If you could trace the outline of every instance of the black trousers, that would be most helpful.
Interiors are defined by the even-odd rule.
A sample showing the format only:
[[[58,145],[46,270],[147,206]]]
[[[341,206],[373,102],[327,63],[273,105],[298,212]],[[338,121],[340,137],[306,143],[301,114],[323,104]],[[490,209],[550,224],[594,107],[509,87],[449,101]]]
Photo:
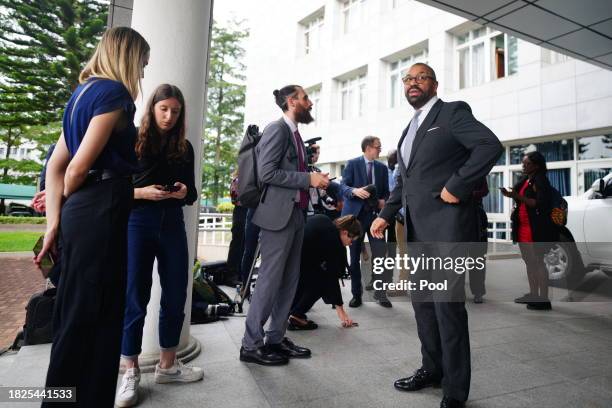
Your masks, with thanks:
[[[418,282],[422,279],[435,282],[447,281],[448,291],[433,291],[426,289],[412,292],[411,298],[416,320],[419,339],[421,343],[422,365],[428,371],[442,378],[442,386],[444,395],[462,401],[466,401],[468,397],[471,378],[471,360],[467,312],[465,308],[465,274],[458,274],[453,271],[446,273],[434,272],[417,272],[409,279]],[[453,257],[460,256],[465,247],[459,245],[453,249],[451,244],[437,244],[434,248],[417,243],[409,243],[408,250],[415,254],[422,253],[426,256]]]
[[[298,289],[294,298],[290,314],[303,319],[306,318],[306,314],[323,295],[322,291],[315,288],[307,288],[298,286]]]
[[[133,187],[129,178],[115,178],[83,186],[67,199],[61,210],[62,267],[54,312],[54,337],[46,382],[46,387],[76,387],[76,403],[43,403],[42,407],[113,407],[118,374],[125,301],[127,266],[127,224],[133,198]]]
[[[486,272],[486,265],[481,271],[475,268],[470,269],[469,274],[469,281],[471,293],[475,296],[483,296],[486,292],[485,282]],[[474,253],[469,255],[475,258],[480,257],[484,257],[487,253],[487,242],[480,242],[476,243],[472,243],[470,246]]]
[[[232,237],[229,247],[227,262],[227,266],[231,271],[233,277],[237,278],[240,276],[241,266],[245,245],[245,228],[246,224],[247,208],[242,206],[236,205],[233,210],[231,231]]]

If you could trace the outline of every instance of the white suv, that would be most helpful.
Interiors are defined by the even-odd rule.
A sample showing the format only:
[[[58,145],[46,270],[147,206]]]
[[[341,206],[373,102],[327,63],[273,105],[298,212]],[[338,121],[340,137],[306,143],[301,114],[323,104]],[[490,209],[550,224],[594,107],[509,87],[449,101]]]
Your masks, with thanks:
[[[550,282],[573,286],[578,285],[586,272],[597,269],[602,271],[612,277],[612,172],[603,178],[595,181],[590,189],[582,195],[574,197],[565,197],[568,203],[568,223],[562,230],[559,244],[554,246],[545,257],[545,263],[549,272]]]

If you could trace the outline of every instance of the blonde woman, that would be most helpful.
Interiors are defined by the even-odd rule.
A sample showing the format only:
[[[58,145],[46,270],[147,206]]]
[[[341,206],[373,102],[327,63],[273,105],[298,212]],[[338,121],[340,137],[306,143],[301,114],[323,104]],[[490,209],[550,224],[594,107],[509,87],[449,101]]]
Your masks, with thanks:
[[[76,403],[70,403],[71,407],[113,406],[118,371],[125,299],[127,259],[127,222],[134,195],[131,177],[137,162],[134,148],[136,135],[133,119],[135,110],[134,101],[139,92],[141,79],[149,57],[149,45],[139,33],[127,27],[116,27],[105,32],[93,55],[79,76],[80,83],[67,103],[63,117],[62,132],[47,167],[46,196],[47,227],[43,249],[34,261],[38,266],[47,252],[54,252],[59,238],[62,243],[60,277],[54,314],[54,338],[46,382],[46,387],[76,387]]]

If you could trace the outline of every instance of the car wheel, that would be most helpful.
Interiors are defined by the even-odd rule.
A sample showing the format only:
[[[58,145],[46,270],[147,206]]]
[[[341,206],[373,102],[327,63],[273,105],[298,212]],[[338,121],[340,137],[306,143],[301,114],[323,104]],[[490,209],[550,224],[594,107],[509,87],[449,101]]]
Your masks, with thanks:
[[[550,285],[569,288],[575,288],[583,279],[585,272],[581,257],[572,239],[562,234],[559,241],[553,245],[551,249],[544,255],[544,261],[548,274]]]

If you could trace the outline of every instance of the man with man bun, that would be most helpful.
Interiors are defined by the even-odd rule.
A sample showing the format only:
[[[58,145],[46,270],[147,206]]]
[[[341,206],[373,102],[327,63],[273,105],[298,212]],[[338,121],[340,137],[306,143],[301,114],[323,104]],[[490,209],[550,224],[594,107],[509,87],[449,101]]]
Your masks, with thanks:
[[[296,345],[284,336],[287,328],[289,311],[296,291],[300,272],[300,264],[306,212],[309,200],[308,187],[327,188],[329,181],[328,174],[316,172],[308,173],[305,147],[298,130],[298,123],[308,124],[314,120],[310,113],[313,104],[301,86],[289,85],[273,92],[276,104],[283,110],[283,116],[266,127],[256,148],[258,181],[263,190],[262,197],[253,215],[252,222],[261,228],[260,239],[261,264],[255,289],[247,316],[240,354],[240,360],[264,365],[278,365],[287,364],[290,358],[309,358],[311,350]],[[264,326],[269,318],[269,326],[264,334]]]

